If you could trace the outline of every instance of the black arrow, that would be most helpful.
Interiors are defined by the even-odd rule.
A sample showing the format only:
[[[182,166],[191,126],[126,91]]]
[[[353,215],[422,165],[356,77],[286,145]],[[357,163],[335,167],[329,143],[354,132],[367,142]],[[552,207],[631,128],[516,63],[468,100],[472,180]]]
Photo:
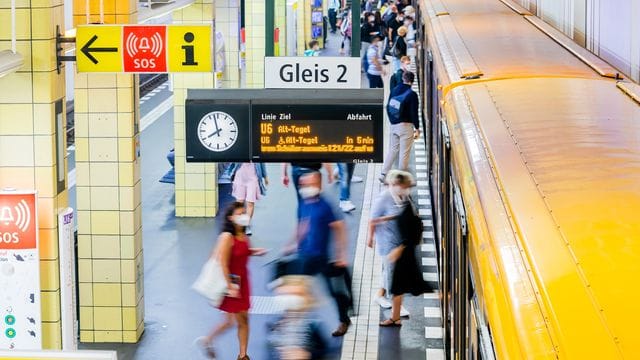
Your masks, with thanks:
[[[96,34],[81,48],[81,52],[95,64],[98,64],[98,60],[90,52],[117,52],[119,48],[115,47],[95,47],[91,48],[90,46],[99,38]]]

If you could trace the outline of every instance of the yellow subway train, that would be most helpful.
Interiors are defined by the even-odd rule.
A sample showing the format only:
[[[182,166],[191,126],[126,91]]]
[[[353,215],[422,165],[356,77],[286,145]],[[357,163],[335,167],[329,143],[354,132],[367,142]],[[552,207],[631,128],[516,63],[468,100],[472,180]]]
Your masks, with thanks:
[[[421,25],[420,72],[424,119],[429,150],[430,179],[441,287],[445,345],[448,359],[640,359],[639,302],[640,248],[640,86],[624,80],[616,70],[510,0],[420,0],[418,4]]]

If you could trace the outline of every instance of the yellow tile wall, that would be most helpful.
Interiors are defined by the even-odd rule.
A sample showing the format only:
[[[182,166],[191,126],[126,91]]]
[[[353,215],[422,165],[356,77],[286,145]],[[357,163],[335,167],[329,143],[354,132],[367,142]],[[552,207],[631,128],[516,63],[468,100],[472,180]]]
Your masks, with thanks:
[[[287,47],[286,49],[287,41],[287,31],[286,12],[286,0],[275,0],[275,24],[276,28],[279,28],[280,35],[279,40],[279,52],[278,56],[287,56]]]
[[[174,123],[175,169],[176,175],[175,184],[176,206],[176,217],[214,217],[218,209],[217,198],[217,164],[200,164],[186,163],[185,142],[185,123],[184,114],[185,110],[184,103],[187,93],[187,89],[204,88],[215,88],[215,77],[213,73],[178,73],[172,74],[174,93]],[[211,0],[196,0],[195,3],[186,8],[178,10],[173,12],[173,19],[175,24],[212,24],[215,17],[215,11],[219,8],[229,9],[236,0],[228,0],[216,1],[215,9]],[[202,201],[208,192],[214,192],[216,196],[210,201]],[[227,31],[229,22],[223,23],[223,30],[226,24]],[[187,200],[186,194],[191,194]]]
[[[224,0],[215,2],[215,20],[216,32],[221,32],[224,42],[224,69],[221,88],[240,88],[239,48],[240,40],[240,25],[239,21],[240,13],[240,0]]]
[[[38,190],[38,219],[39,229],[43,347],[47,349],[61,349],[60,300],[57,213],[68,206],[66,187],[58,190],[56,171],[58,158],[56,151],[55,103],[59,100],[65,103],[64,67],[60,75],[56,72],[55,45],[55,25],[64,26],[64,11],[62,1],[17,1],[17,51],[24,56],[25,63],[18,71],[0,78],[0,188],[34,189]],[[10,2],[0,2],[0,50],[11,49]],[[66,171],[66,149],[62,155]],[[66,113],[63,106],[63,123],[66,124]]]
[[[246,46],[246,86],[249,88],[260,88],[264,87],[264,67],[265,45],[265,2],[262,0],[245,0],[245,24]]]
[[[135,130],[139,121],[138,75],[125,74],[76,74],[75,85],[76,171],[78,238],[78,252],[80,311],[80,342],[137,342],[143,331],[143,259],[142,244],[140,160],[136,147],[139,137]],[[137,23],[136,1],[126,0],[104,0],[105,23]],[[86,23],[84,0],[74,0],[74,20],[77,25]],[[97,21],[99,0],[90,0],[91,21]]]
[[[56,175],[57,161],[64,161],[66,170],[66,158],[58,159],[55,150],[56,135],[54,104],[59,100],[65,101],[64,68],[59,75],[56,70],[55,47],[55,25],[64,26],[64,11],[62,1],[18,1],[16,14],[17,50],[24,58],[24,65],[16,72],[0,78],[0,188],[36,189],[38,193],[40,256],[43,347],[49,349],[61,349],[60,306],[60,292],[57,213],[68,205],[66,189],[58,189]],[[0,50],[11,49],[10,12],[10,2],[0,2]],[[63,110],[63,122],[66,115]]]
[[[298,56],[303,56],[305,50],[307,46],[308,41],[310,41],[310,21],[310,4],[309,0],[297,0],[297,22],[296,26],[297,34],[297,52]]]

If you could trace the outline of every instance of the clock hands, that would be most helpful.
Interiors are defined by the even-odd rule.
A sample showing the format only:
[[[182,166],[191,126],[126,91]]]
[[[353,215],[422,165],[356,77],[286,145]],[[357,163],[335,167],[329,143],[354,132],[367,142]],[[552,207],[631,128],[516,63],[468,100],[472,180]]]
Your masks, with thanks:
[[[208,136],[206,137],[208,138],[213,137],[211,136],[218,135],[220,137],[221,135],[220,134],[222,130],[223,129],[219,129],[218,127],[218,129]]]
[[[212,135],[217,134],[219,137],[220,135],[221,130],[218,125],[217,120],[217,115],[214,115],[213,118],[216,129],[216,131],[211,135],[208,137],[214,136]]]

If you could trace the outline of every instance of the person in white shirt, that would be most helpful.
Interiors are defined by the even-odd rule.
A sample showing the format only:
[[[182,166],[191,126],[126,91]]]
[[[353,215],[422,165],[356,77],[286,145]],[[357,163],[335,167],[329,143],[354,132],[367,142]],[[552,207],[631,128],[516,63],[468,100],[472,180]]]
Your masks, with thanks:
[[[328,13],[329,21],[331,29],[331,33],[336,33],[337,29],[337,14],[340,10],[342,7],[341,0],[330,0],[329,2],[328,9]]]

